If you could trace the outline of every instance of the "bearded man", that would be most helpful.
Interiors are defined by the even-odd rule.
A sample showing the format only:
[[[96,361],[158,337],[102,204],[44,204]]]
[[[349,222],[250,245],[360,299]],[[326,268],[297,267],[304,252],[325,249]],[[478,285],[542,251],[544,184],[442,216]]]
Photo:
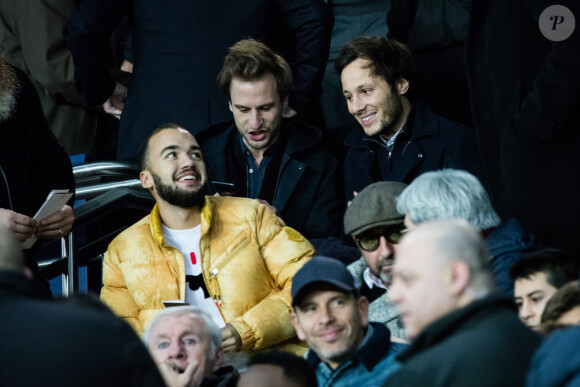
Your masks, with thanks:
[[[344,214],[344,226],[345,234],[352,236],[362,255],[360,259],[350,264],[347,269],[354,278],[356,287],[360,289],[360,294],[366,297],[369,302],[369,309],[368,316],[370,321],[382,323],[388,327],[393,337],[403,340],[407,340],[396,304],[388,300],[388,291],[392,281],[392,269],[398,244],[406,228],[404,224],[404,216],[396,210],[396,198],[406,189],[406,184],[398,182],[376,182],[363,189],[352,201]]]
[[[149,190],[157,203],[150,214],[123,232],[112,241],[104,257],[102,300],[129,323],[140,335],[166,301],[178,300],[205,310],[222,330],[222,346],[225,352],[256,350],[278,344],[297,353],[304,352],[305,348],[297,345],[290,317],[291,303],[290,291],[293,274],[313,255],[313,248],[301,234],[284,224],[269,207],[251,199],[213,196],[205,196],[207,181],[206,169],[198,143],[188,131],[174,124],[164,124],[155,130],[142,149],[141,185]]]

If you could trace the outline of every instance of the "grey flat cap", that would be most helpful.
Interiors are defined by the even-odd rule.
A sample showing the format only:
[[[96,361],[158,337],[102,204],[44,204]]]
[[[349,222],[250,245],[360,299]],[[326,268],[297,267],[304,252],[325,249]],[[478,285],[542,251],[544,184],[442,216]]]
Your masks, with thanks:
[[[361,191],[352,201],[345,213],[344,220],[344,226],[345,234],[350,235],[358,235],[370,229],[380,226],[386,226],[401,223],[405,216],[397,212],[396,205],[396,199],[408,185],[400,182],[383,181],[371,184]]]

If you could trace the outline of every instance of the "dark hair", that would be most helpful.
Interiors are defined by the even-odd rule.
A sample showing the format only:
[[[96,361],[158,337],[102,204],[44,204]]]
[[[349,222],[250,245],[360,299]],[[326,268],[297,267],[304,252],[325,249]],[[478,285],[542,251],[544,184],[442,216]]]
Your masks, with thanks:
[[[546,274],[548,283],[558,289],[568,282],[579,279],[580,265],[579,261],[565,250],[550,248],[546,248],[541,250],[533,252],[527,254],[512,267],[510,271],[511,278],[515,281],[521,278],[529,279],[532,275],[542,272]]]
[[[412,82],[415,76],[415,67],[412,55],[407,46],[395,40],[389,40],[385,38],[377,36],[362,36],[354,39],[342,47],[341,52],[335,62],[335,70],[340,75],[346,66],[357,59],[366,59],[370,61],[369,67],[372,75],[382,77],[392,89],[398,80],[403,78],[409,81],[409,93],[412,89]]]
[[[560,324],[556,322],[563,314],[580,305],[580,283],[577,281],[572,281],[562,286],[547,302],[541,317],[542,327],[541,329],[543,333],[547,334],[560,327]]]
[[[139,150],[139,158],[140,162],[141,170],[145,170],[148,168],[149,144],[150,139],[155,135],[160,132],[167,129],[181,129],[180,125],[173,123],[164,123],[154,129],[144,142],[142,144]]]
[[[291,353],[278,351],[268,351],[266,352],[261,352],[251,357],[247,365],[248,366],[263,364],[278,366],[283,369],[284,375],[295,382],[300,386],[305,387],[317,387],[317,381],[315,372],[304,358],[298,356]]]
[[[239,78],[246,81],[254,81],[259,79],[270,72],[276,81],[277,89],[281,102],[290,94],[292,83],[292,72],[290,67],[286,60],[259,41],[252,39],[246,39],[238,42],[229,49],[217,78],[218,87],[227,98],[231,101],[230,90],[230,86],[233,78]]]

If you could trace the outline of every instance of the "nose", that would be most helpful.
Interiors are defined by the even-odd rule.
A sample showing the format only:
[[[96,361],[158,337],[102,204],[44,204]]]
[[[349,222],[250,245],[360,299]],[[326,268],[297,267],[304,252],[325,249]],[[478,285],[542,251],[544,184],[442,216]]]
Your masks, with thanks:
[[[387,294],[388,300],[395,303],[400,303],[401,299],[401,291],[398,280],[395,276]]]
[[[526,321],[534,317],[533,307],[532,309],[527,301],[523,301],[523,302],[519,311],[519,316],[522,321]]]
[[[249,124],[251,129],[259,129],[262,123],[262,117],[260,111],[256,109],[257,110],[252,110],[250,113],[249,120]]]
[[[381,235],[380,237],[379,244],[379,252],[380,256],[384,258],[388,257],[392,254],[394,253],[394,247],[386,238],[386,237]]]
[[[322,325],[328,325],[334,322],[335,318],[330,308],[328,306],[326,307],[321,308],[319,322]]]
[[[171,358],[183,358],[185,353],[184,348],[184,347],[180,341],[176,340],[171,343],[169,348],[168,351],[168,356]]]
[[[362,99],[357,97],[353,95],[351,98],[350,102],[351,108],[351,114],[356,114],[364,110],[365,106],[366,106]]]

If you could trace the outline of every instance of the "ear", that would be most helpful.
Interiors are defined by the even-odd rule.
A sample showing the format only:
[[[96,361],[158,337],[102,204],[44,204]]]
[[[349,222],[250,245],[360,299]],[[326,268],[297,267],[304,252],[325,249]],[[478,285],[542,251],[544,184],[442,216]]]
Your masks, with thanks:
[[[404,78],[400,78],[397,82],[397,90],[399,94],[400,95],[404,95],[408,92],[409,86],[409,82],[408,80]]]
[[[368,316],[369,306],[369,302],[366,296],[360,296],[357,301],[359,313],[361,320],[362,325],[366,327],[367,326],[369,321]]]
[[[140,182],[143,188],[148,189],[152,189],[154,185],[153,178],[151,174],[148,170],[145,170],[141,171],[139,176],[140,178]]]
[[[212,370],[214,373],[218,371],[221,367],[224,361],[225,357],[225,355],[223,350],[220,346],[216,351],[213,363]]]
[[[468,266],[466,262],[460,261],[454,261],[449,264],[447,276],[447,283],[450,294],[456,296],[460,296],[464,293],[468,286],[470,279],[470,271]]]
[[[231,102],[231,99],[229,102],[229,108],[232,113],[233,113],[233,106]]]
[[[287,107],[289,103],[289,99],[287,95],[282,101],[282,105],[285,109]]]
[[[291,311],[291,322],[295,330],[296,330],[297,336],[300,340],[304,341],[306,338],[302,330],[300,325],[298,316],[296,315],[295,311]]]

